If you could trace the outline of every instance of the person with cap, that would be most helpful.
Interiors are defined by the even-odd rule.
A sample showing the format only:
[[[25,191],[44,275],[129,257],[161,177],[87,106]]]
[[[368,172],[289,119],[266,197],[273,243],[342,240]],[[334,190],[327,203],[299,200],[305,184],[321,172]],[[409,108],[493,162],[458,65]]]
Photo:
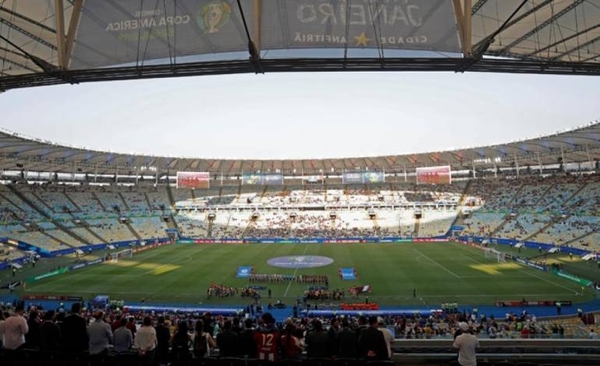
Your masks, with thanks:
[[[369,326],[362,330],[359,337],[359,356],[366,358],[368,360],[384,360],[388,359],[388,353],[384,336],[382,332],[378,328],[378,318],[375,316],[370,316],[368,320]]]
[[[463,322],[459,322],[458,327],[461,334],[457,335],[453,343],[453,347],[458,349],[458,361],[459,365],[464,366],[477,366],[476,354],[476,350],[479,346],[479,342],[477,338],[473,333],[469,324]]]
[[[385,326],[385,322],[383,318],[382,317],[378,317],[378,330],[383,333],[388,353],[388,357],[391,359],[393,352],[391,346],[393,342],[394,344],[394,336],[389,329]]]
[[[261,316],[262,323],[260,327],[254,332],[253,337],[256,343],[257,349],[256,355],[258,360],[270,361],[274,362],[278,361],[280,349],[280,335],[278,329],[275,324],[275,320],[271,313],[267,312]]]

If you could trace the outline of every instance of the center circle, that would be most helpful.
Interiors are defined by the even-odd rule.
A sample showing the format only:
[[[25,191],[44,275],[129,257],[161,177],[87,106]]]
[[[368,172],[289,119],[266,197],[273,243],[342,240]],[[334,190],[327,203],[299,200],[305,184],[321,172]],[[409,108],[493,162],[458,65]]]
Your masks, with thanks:
[[[321,267],[326,266],[334,262],[332,258],[322,256],[302,255],[296,255],[294,256],[284,256],[272,258],[267,261],[267,265],[268,264],[275,267],[286,268],[293,268],[297,269]]]

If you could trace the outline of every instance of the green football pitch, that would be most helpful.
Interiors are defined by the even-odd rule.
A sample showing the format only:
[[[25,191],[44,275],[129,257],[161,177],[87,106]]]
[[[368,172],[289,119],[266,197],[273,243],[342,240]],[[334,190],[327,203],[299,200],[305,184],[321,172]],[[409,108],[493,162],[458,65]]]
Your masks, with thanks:
[[[593,298],[592,290],[583,290],[579,284],[514,262],[499,263],[496,259],[485,258],[481,250],[457,243],[439,243],[357,244],[176,244],[140,252],[129,258],[97,265],[28,283],[22,294],[83,296],[87,300],[96,295],[108,295],[113,299],[135,302],[145,299],[148,304],[187,304],[191,305],[246,304],[250,301],[238,295],[230,298],[207,298],[206,291],[211,283],[240,288],[257,284],[236,277],[238,266],[252,266],[256,274],[329,275],[329,288],[346,290],[345,302],[364,301],[364,294],[355,300],[346,292],[351,286],[370,285],[373,291],[367,295],[370,301],[386,305],[426,305],[437,306],[445,302],[456,302],[460,305],[479,305],[492,304],[497,300],[569,300],[579,303]],[[333,263],[323,267],[298,269],[274,267],[267,263],[268,259],[282,256],[324,256],[333,259]],[[263,304],[279,300],[289,304],[302,295],[308,284],[292,283],[265,284],[273,294],[269,300],[266,291],[261,291]],[[357,280],[341,280],[337,275],[340,267],[354,267],[359,275]]]

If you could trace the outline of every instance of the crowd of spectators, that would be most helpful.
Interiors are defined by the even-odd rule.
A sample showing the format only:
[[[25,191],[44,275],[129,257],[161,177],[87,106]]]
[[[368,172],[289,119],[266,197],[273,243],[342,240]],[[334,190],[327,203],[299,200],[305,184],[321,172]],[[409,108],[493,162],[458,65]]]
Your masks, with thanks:
[[[15,238],[51,251],[105,242],[134,241],[141,237],[162,235],[168,227],[163,218],[180,201],[202,203],[205,207],[220,206],[216,219],[210,220],[208,210],[179,212],[175,217],[175,224],[182,236],[200,238],[228,238],[233,239],[274,237],[285,238],[334,237],[338,238],[398,236],[424,236],[445,235],[455,222],[465,228],[464,234],[501,237],[521,240],[526,239],[563,245],[569,244],[586,249],[600,249],[600,234],[598,212],[600,201],[600,178],[595,175],[566,174],[546,177],[527,176],[516,179],[477,179],[445,185],[430,186],[407,183],[356,185],[261,187],[222,187],[193,193],[189,190],[148,186],[21,184],[0,187],[0,215],[5,223],[0,230],[2,237]],[[334,209],[307,211],[310,207],[328,205]],[[423,217],[418,224],[414,214],[420,210]],[[463,220],[457,220],[457,214],[469,212]],[[120,218],[134,215],[135,219],[122,222]],[[368,207],[384,203],[387,207]]]
[[[204,357],[218,352],[221,356],[239,356],[260,357],[260,352],[276,352],[272,357],[291,357],[290,350],[277,349],[266,351],[254,336],[263,332],[266,326],[282,335],[294,336],[297,349],[293,357],[299,357],[304,351],[307,357],[370,357],[360,339],[362,331],[370,326],[390,332],[384,346],[386,352],[377,354],[376,358],[387,359],[392,355],[394,339],[417,339],[452,338],[460,323],[466,323],[477,336],[483,338],[555,338],[572,337],[578,326],[588,332],[585,336],[595,338],[595,326],[582,327],[581,317],[539,321],[536,316],[525,311],[519,314],[509,313],[501,320],[478,313],[476,309],[471,312],[432,312],[428,314],[412,314],[367,318],[363,316],[338,316],[323,318],[291,317],[279,324],[269,313],[258,312],[253,316],[213,316],[209,313],[165,312],[142,311],[127,313],[112,309],[91,311],[82,307],[81,303],[74,303],[70,312],[61,307],[55,310],[45,310],[41,307],[31,306],[26,310],[23,303],[18,302],[12,306],[3,306],[0,312],[0,338],[2,347],[9,350],[26,349],[45,351],[62,351],[68,353],[87,353],[90,357],[118,353],[134,352],[143,360],[150,361],[156,359],[165,362],[184,357]],[[341,348],[341,335],[344,330],[355,332],[350,343]],[[198,354],[197,339],[202,339],[208,347]],[[328,334],[318,341],[311,333],[316,331]],[[285,342],[277,342],[278,348]]]

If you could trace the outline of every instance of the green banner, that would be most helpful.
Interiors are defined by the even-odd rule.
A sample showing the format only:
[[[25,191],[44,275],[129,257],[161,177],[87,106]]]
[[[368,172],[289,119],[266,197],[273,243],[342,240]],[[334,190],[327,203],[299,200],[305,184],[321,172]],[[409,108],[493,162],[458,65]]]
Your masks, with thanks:
[[[592,284],[592,281],[585,279],[563,272],[555,270],[553,270],[552,273],[562,278],[564,278],[575,282],[578,283],[583,286],[588,286]]]
[[[62,268],[57,270],[56,270],[37,276],[32,277],[27,280],[27,282],[32,282],[40,280],[46,278],[54,276],[65,273],[68,271],[68,268]]]

